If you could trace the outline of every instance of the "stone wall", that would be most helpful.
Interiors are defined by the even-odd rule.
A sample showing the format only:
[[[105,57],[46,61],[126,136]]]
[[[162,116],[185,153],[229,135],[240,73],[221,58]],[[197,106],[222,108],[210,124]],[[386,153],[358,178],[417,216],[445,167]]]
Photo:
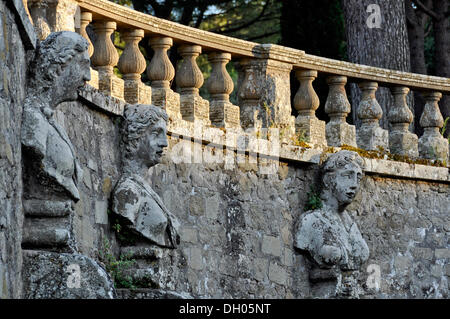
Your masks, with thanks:
[[[17,1],[0,1],[0,298],[16,298],[20,296],[21,290],[21,269],[22,259],[21,248],[22,226],[23,216],[21,200],[22,196],[22,179],[20,134],[22,111],[22,103],[25,97],[26,72],[27,68],[26,50],[21,35],[23,35],[23,25],[18,25],[15,21],[21,21],[21,17],[17,13],[15,5]]]
[[[277,174],[264,175],[259,173],[257,166],[246,163],[232,169],[225,169],[223,164],[175,164],[169,152],[180,140],[171,136],[168,150],[161,163],[149,170],[149,180],[168,208],[181,222],[181,243],[177,250],[164,250],[157,266],[152,268],[153,287],[193,296],[212,298],[302,298],[319,296],[320,292],[308,280],[308,260],[292,246],[296,223],[303,211],[310,187],[318,185],[319,171],[317,164],[281,162]],[[381,286],[379,291],[365,289],[365,297],[448,298],[449,250],[448,238],[450,227],[450,189],[448,184],[389,178],[367,174],[363,179],[361,190],[348,210],[357,223],[370,249],[370,257],[360,272],[360,284],[364,286],[370,273],[365,271],[370,264],[378,266],[381,273]],[[75,228],[82,253],[94,258],[102,251],[104,238],[108,238],[117,254],[119,249],[116,239],[117,232],[111,228],[111,216],[108,212],[109,198],[120,171],[119,127],[120,117],[112,116],[76,101],[62,106],[57,113],[58,121],[64,124],[75,147],[84,171],[80,202],[76,206]],[[140,294],[135,291],[132,296],[145,297],[145,293]]]

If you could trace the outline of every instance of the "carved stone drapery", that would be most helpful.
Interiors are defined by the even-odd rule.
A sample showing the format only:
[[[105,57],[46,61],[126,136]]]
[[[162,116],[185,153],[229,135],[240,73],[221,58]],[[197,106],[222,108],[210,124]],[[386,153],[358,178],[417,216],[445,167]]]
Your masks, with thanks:
[[[210,118],[213,125],[220,127],[236,127],[240,126],[240,120],[239,107],[230,103],[229,96],[234,89],[234,85],[231,77],[226,69],[226,65],[231,59],[231,54],[222,52],[213,52],[208,54],[208,59],[211,64],[212,68],[211,74],[206,84],[208,91],[211,95],[210,110]]]
[[[133,104],[140,103],[147,104],[151,104],[151,88],[144,85],[141,80],[141,74],[146,70],[146,61],[139,48],[139,43],[144,36],[144,30],[140,29],[130,29],[121,33],[121,37],[125,42],[125,48],[119,60],[118,67],[123,76],[124,82],[124,97],[126,102]]]
[[[406,98],[410,88],[404,87],[393,87],[391,91],[394,97],[394,104],[390,109],[388,115],[388,119],[391,124],[391,129],[389,132],[389,146],[390,152],[394,154],[405,155],[414,158],[418,156],[418,137],[414,134],[410,133],[408,129],[413,120],[413,115],[407,104]]]
[[[356,147],[356,131],[354,125],[350,125],[346,122],[346,118],[351,110],[351,106],[348,100],[345,88],[347,81],[347,76],[330,76],[326,79],[329,86],[329,91],[326,103],[325,104],[325,112],[329,115],[330,120],[326,125],[326,136],[328,145],[338,147],[344,145],[348,145]]]
[[[180,102],[180,108],[183,118],[184,119],[190,121],[201,120],[206,125],[210,125],[209,116],[209,102],[200,97],[199,93],[199,89],[203,84],[204,80],[203,75],[196,62],[196,58],[201,54],[201,46],[197,45],[181,45],[178,50],[183,59],[176,74],[176,82],[181,91]]]
[[[357,133],[357,146],[366,150],[377,150],[380,146],[387,151],[389,147],[388,131],[383,129],[379,125],[379,121],[382,117],[382,110],[376,99],[375,94],[378,87],[378,82],[360,82],[358,85],[362,92],[362,97],[357,112],[357,116],[362,120],[362,124]]]
[[[123,81],[113,74],[113,68],[118,64],[119,56],[111,38],[112,33],[116,30],[116,22],[112,21],[96,21],[93,25],[96,36],[94,43],[94,52],[91,58],[93,66],[99,73],[99,90],[105,94],[124,99],[123,98],[123,93],[124,85]]]
[[[317,76],[317,71],[313,70],[297,70],[295,73],[296,77],[300,83],[300,86],[294,98],[294,106],[300,115],[297,116],[295,124],[297,133],[303,135],[311,144],[320,145],[327,145],[325,130],[325,122],[317,119],[315,112],[319,106],[320,102],[318,97],[313,87],[312,83]]]
[[[180,112],[180,97],[178,93],[173,92],[170,88],[170,84],[173,79],[175,74],[175,70],[168,56],[167,52],[174,42],[171,37],[156,37],[149,40],[150,45],[154,51],[154,54],[147,68],[147,75],[151,81],[152,95],[152,103],[165,109],[169,117],[169,127],[173,121],[174,121],[183,119]]]
[[[420,120],[420,125],[424,128],[424,132],[419,141],[419,151],[420,157],[428,159],[434,159],[447,162],[449,150],[448,145],[448,140],[446,139],[440,134],[439,129],[443,127],[444,121],[443,117],[440,111],[438,103],[442,96],[442,93],[438,92],[429,92],[422,94],[426,102]]]

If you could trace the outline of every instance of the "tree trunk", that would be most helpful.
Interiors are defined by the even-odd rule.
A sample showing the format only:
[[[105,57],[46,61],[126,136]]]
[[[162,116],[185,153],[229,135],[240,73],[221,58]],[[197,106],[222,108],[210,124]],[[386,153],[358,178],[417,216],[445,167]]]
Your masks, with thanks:
[[[384,68],[410,72],[410,55],[408,37],[406,28],[405,5],[403,1],[395,0],[342,0],[346,28],[347,42],[347,52],[350,62]],[[377,92],[377,99],[383,110],[383,117],[380,121],[380,125],[387,130],[388,127],[387,115],[389,108],[393,102],[393,98],[388,88],[379,88]],[[352,84],[351,92],[352,108],[352,116],[356,125],[360,127],[360,122],[356,115],[356,110],[360,100],[360,92],[356,85]],[[369,24],[374,16],[372,12],[366,12],[370,4],[375,4],[379,6],[381,21],[378,29],[375,24]],[[411,98],[409,98],[409,107],[413,103]]]
[[[435,52],[436,74],[437,76],[446,77],[450,77],[450,19],[448,16],[448,12],[450,9],[450,0],[433,0],[433,10],[437,15],[437,19],[433,19],[433,29],[435,41]],[[450,116],[450,95],[444,95],[440,102],[440,109],[444,119]],[[446,137],[450,133],[446,130]]]
[[[410,48],[411,68],[412,73],[427,74],[427,69],[425,57],[425,31],[426,25],[430,18],[427,14],[422,11],[415,9],[413,6],[412,0],[405,0],[405,7],[407,26],[408,36]],[[414,109],[413,113],[416,120],[416,124],[413,131],[420,137],[423,133],[423,128],[418,123],[418,122],[423,111],[424,104],[425,102],[422,96],[419,92],[414,92]],[[430,7],[433,0],[427,0],[423,2],[425,6]]]

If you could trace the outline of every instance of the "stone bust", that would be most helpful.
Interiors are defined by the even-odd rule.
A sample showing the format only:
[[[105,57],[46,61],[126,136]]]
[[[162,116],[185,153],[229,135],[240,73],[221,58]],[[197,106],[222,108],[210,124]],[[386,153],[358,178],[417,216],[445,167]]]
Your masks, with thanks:
[[[76,202],[80,199],[77,184],[81,176],[81,170],[76,160],[74,149],[64,129],[55,122],[53,114],[58,105],[63,102],[76,100],[78,96],[77,92],[90,78],[90,61],[88,51],[88,43],[84,38],[73,32],[63,31],[50,34],[44,41],[40,42],[31,65],[27,96],[25,100],[21,136],[25,165],[26,195],[31,198],[36,197],[40,199],[64,199],[68,197]]]
[[[360,181],[363,176],[362,167],[362,159],[357,153],[343,150],[329,156],[323,167],[321,198],[323,202],[323,207],[305,213],[299,222],[295,238],[295,247],[308,253],[318,268],[325,269],[333,268],[343,271],[358,270],[369,257],[369,249],[356,224],[347,213],[345,209],[353,200],[360,186]]]
[[[145,179],[149,168],[159,163],[164,149],[168,146],[166,124],[168,117],[164,110],[152,105],[135,104],[126,106],[123,117],[122,136],[122,146],[123,154],[122,158],[123,172],[113,192],[112,201],[112,210],[124,220],[130,230],[148,241],[161,247],[174,248],[178,245],[179,241],[178,229],[179,223],[176,217],[168,211],[161,199],[154,191]]]

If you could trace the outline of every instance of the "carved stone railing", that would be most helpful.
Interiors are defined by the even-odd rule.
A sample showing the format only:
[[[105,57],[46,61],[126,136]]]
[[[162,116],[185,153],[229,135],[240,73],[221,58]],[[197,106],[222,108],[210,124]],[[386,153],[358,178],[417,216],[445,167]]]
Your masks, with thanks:
[[[271,44],[260,44],[220,35],[189,27],[141,13],[105,0],[58,0],[75,3],[80,7],[74,17],[78,32],[90,41],[86,28],[91,23],[94,34],[92,64],[94,70],[90,84],[105,94],[122,99],[129,103],[152,103],[166,109],[172,124],[168,128],[187,127],[196,122],[228,129],[249,129],[258,130],[265,127],[280,128],[281,144],[299,145],[300,140],[307,142],[314,148],[324,149],[328,146],[339,147],[348,145],[369,151],[381,148],[395,155],[434,160],[448,163],[449,150],[448,141],[438,132],[443,125],[443,121],[438,104],[442,94],[450,94],[450,79],[409,73],[361,65],[309,55],[303,51]],[[426,102],[421,120],[414,121],[423,127],[425,132],[420,138],[407,129],[414,119],[405,98],[409,91],[421,92]],[[387,107],[390,126],[389,131],[380,127],[378,121],[382,116],[382,109],[376,99],[375,93],[378,87],[390,87],[395,103]],[[151,86],[144,85],[139,77],[145,70],[145,63],[138,44],[144,38],[155,52],[146,70]],[[327,101],[320,101],[314,89],[314,79],[324,76],[330,88]],[[361,92],[361,104],[351,106],[347,98],[346,87],[348,83],[357,83]],[[212,69],[210,77],[205,82],[195,60],[202,54],[206,54]],[[235,86],[225,66],[231,61],[239,63],[239,84]],[[120,58],[111,40],[112,32],[118,32],[125,43],[125,48]],[[175,42],[178,46],[178,51],[182,58],[176,71],[167,54]],[[29,0],[30,14],[37,19],[44,9],[35,2],[55,2],[55,0]],[[345,121],[353,106],[362,124],[358,129]],[[291,72],[295,75],[300,84],[298,92],[291,92],[290,83]],[[328,123],[317,118],[316,110],[323,106],[330,119]],[[70,28],[67,23],[60,26],[47,22],[52,31]],[[200,97],[199,90],[205,84],[211,100]],[[238,106],[231,103],[229,97],[235,89],[238,93]],[[291,97],[298,115],[295,119],[292,115]],[[123,76],[120,80],[113,71],[116,66]],[[176,81],[179,93],[173,91],[172,81]],[[60,6],[53,10],[68,10],[69,6]],[[47,16],[49,7],[45,6]]]

